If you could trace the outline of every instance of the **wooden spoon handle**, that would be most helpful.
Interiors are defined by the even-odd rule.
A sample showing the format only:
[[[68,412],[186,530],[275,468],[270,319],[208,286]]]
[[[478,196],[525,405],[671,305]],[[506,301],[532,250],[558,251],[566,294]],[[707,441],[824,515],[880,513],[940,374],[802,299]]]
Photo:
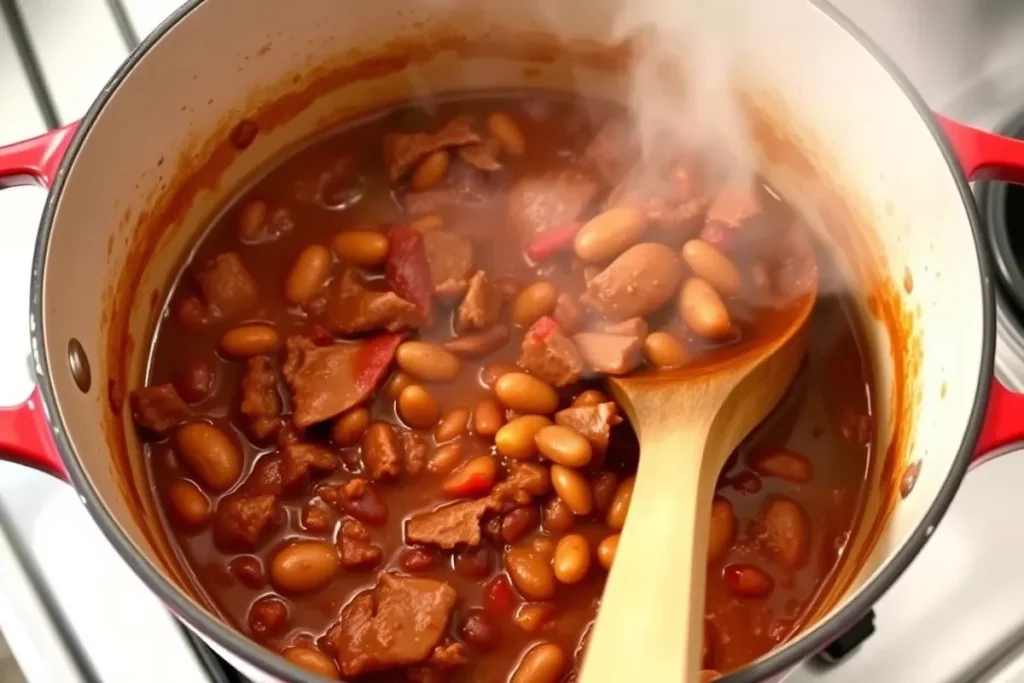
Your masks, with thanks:
[[[581,683],[620,683],[624,681],[648,681],[652,683],[690,683],[697,680],[701,664],[706,578],[706,562],[711,507],[722,457],[705,451],[708,425],[698,425],[642,440],[640,462],[630,508],[589,643],[582,671]]]

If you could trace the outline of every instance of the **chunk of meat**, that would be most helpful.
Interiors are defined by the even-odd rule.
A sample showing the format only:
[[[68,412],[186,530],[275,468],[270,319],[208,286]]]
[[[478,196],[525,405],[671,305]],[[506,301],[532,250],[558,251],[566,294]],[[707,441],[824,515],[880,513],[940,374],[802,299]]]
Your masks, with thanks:
[[[247,360],[241,383],[241,398],[240,411],[247,419],[251,435],[258,440],[264,440],[276,434],[281,425],[282,402],[277,389],[277,377],[269,358],[265,356],[258,356]]]
[[[456,590],[446,583],[432,579],[400,577],[390,573],[382,573],[375,588],[361,593],[342,609],[338,657],[343,675],[351,677],[422,662],[426,660],[442,639],[457,598]]]
[[[372,544],[369,532],[363,524],[356,520],[349,519],[343,522],[340,531],[338,543],[340,548],[343,566],[347,569],[369,569],[375,567],[381,560],[383,556],[383,551],[379,546]]]
[[[562,292],[557,297],[554,311],[552,317],[565,334],[573,334],[579,331],[582,327],[584,320],[583,312],[570,294]]]
[[[577,381],[584,368],[583,360],[574,343],[562,331],[558,325],[552,318],[545,316],[536,321],[524,336],[518,361],[518,365],[537,377],[557,387],[567,386]]]
[[[316,346],[309,338],[294,336],[286,340],[287,355],[282,371],[292,396],[293,422],[301,429],[330,418],[368,399],[389,368],[402,336],[397,334],[379,336],[357,344],[339,343],[328,346]]]
[[[498,350],[508,341],[510,334],[508,327],[503,324],[497,324],[480,333],[463,335],[443,343],[443,347],[450,352],[460,356],[473,357],[485,355]]]
[[[512,463],[508,477],[503,481],[496,484],[491,497],[495,500],[502,502],[512,502],[520,506],[528,505],[535,498],[547,494],[551,488],[551,482],[549,469],[536,463],[526,462]]]
[[[334,452],[327,448],[313,444],[295,443],[286,446],[283,450],[281,472],[282,482],[285,487],[292,487],[301,482],[305,481],[311,472],[324,473],[333,471],[337,466],[338,460]]]
[[[676,294],[683,276],[681,260],[673,250],[662,244],[649,242],[635,245],[623,253],[588,282],[586,293],[580,301],[611,320],[620,321],[636,317],[643,317],[656,311],[670,301]]]
[[[583,151],[580,159],[609,185],[616,185],[633,166],[640,154],[639,140],[627,122],[619,119],[614,119],[606,122]]]
[[[374,291],[365,287],[354,270],[346,269],[339,278],[333,280],[327,291],[324,325],[333,334],[344,336],[385,330],[393,332],[408,328],[417,328],[424,322],[421,310],[415,303],[405,300],[393,292]]]
[[[644,318],[636,317],[616,322],[612,321],[604,321],[598,325],[599,331],[608,334],[638,337],[642,342],[648,335],[649,327],[647,322]]]
[[[389,250],[386,265],[386,277],[389,284],[396,294],[417,306],[425,324],[429,326],[432,320],[432,305],[433,283],[426,244],[423,234],[419,231],[410,227],[395,226],[388,231]]]
[[[609,195],[605,203],[606,208],[631,206],[644,211],[649,222],[658,229],[679,233],[691,233],[698,229],[707,204],[699,172],[693,165],[682,162],[676,162],[672,164],[651,166],[646,164],[636,167]]]
[[[402,205],[407,213],[414,216],[438,213],[453,207],[481,207],[495,196],[495,186],[490,183],[485,173],[460,159],[452,163],[447,175],[439,185],[427,190],[406,192],[401,198]]]
[[[611,428],[621,423],[623,419],[619,416],[617,404],[613,402],[607,402],[594,405],[569,407],[555,414],[555,424],[568,427],[582,434],[591,444],[596,454],[600,456],[606,452],[609,444]]]
[[[432,665],[439,668],[452,668],[464,665],[468,662],[468,658],[466,646],[461,643],[454,642],[446,640],[433,649],[428,659],[428,664]]]
[[[640,337],[592,332],[584,332],[573,335],[573,340],[586,367],[596,372],[614,375],[621,375],[629,373],[640,365],[642,361],[643,342]]]
[[[389,423],[381,421],[375,421],[368,427],[363,436],[361,448],[365,469],[370,478],[375,481],[396,479],[401,474],[403,454],[398,435],[393,427]]]
[[[355,478],[341,485],[327,485],[318,487],[316,491],[322,500],[334,506],[344,513],[360,521],[370,525],[379,527],[386,523],[388,515],[387,505],[365,479]]]
[[[503,166],[497,158],[500,150],[500,142],[495,138],[491,137],[478,144],[467,145],[460,148],[458,152],[460,158],[470,165],[482,171],[489,172],[501,170]]]
[[[598,184],[587,175],[575,169],[556,169],[524,177],[516,181],[508,192],[506,209],[507,219],[525,243],[533,242],[538,236],[547,231],[576,221],[593,202],[598,192]]]
[[[221,501],[218,506],[214,526],[214,538],[218,546],[226,550],[241,550],[254,548],[270,524],[278,508],[278,500],[276,496],[269,494],[251,496],[237,495],[229,496]]]
[[[178,393],[172,383],[161,384],[143,387],[132,392],[130,398],[133,420],[139,425],[159,435],[165,435],[173,428],[189,420],[192,416],[192,411]]]
[[[716,224],[733,229],[741,227],[750,220],[758,216],[762,212],[756,189],[752,184],[731,184],[720,189],[715,194],[708,207],[705,218],[705,226]]]
[[[438,131],[431,133],[391,133],[386,136],[384,142],[384,157],[390,181],[394,182],[398,180],[429,154],[440,149],[481,143],[482,139],[473,129],[471,120],[463,115],[451,120]]]
[[[473,245],[467,238],[447,231],[438,230],[427,233],[423,238],[426,256],[433,287],[433,293],[440,297],[455,297],[467,291],[468,279],[473,268]]]
[[[454,328],[457,334],[462,334],[486,329],[497,321],[503,301],[503,295],[500,289],[490,282],[485,272],[481,270],[476,272],[469,280],[467,292],[457,310],[455,319]]]
[[[240,318],[255,309],[258,304],[258,291],[256,282],[245,267],[239,255],[233,252],[229,252],[220,255],[206,263],[195,275],[202,292],[204,300],[213,315],[227,319]]]
[[[449,551],[459,545],[478,546],[481,540],[481,519],[489,512],[497,511],[499,504],[490,497],[477,500],[464,501],[442,506],[430,512],[416,514],[406,521],[405,534],[407,542],[421,543],[434,545]]]
[[[429,451],[429,447],[425,438],[421,435],[409,430],[402,430],[399,435],[404,456],[404,468],[407,474],[414,477],[422,471],[428,459]]]

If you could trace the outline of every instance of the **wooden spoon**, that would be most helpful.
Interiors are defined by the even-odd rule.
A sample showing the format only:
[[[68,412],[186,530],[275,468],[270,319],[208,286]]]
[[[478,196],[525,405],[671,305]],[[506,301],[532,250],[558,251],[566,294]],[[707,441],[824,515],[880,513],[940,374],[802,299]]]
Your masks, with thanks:
[[[629,418],[640,442],[640,460],[628,514],[589,643],[580,679],[581,683],[620,683],[627,680],[654,683],[692,683],[698,681],[701,661],[710,516],[717,478],[729,455],[778,403],[796,375],[806,352],[807,323],[817,295],[817,274],[812,265],[813,283],[782,318],[777,328],[735,353],[684,372],[662,372],[610,380],[610,388]]]

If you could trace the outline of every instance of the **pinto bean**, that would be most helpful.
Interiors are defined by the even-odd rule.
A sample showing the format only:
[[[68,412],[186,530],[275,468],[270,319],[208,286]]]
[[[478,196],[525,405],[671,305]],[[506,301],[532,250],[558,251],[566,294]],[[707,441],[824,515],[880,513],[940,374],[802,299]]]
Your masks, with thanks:
[[[179,395],[187,402],[191,404],[198,403],[212,395],[216,380],[216,372],[213,366],[208,360],[198,357],[190,357],[178,367],[174,375],[172,382]]]
[[[699,239],[694,239],[687,242],[683,247],[681,254],[683,259],[694,273],[708,282],[721,294],[725,296],[736,296],[742,290],[742,277],[740,271],[724,253],[714,246]]]
[[[690,277],[682,287],[679,297],[680,312],[684,321],[691,330],[702,337],[710,339],[720,339],[731,331],[731,322],[727,308],[719,295],[708,282],[698,277]]]
[[[396,361],[401,369],[415,378],[427,382],[452,382],[458,377],[461,367],[458,357],[437,345],[418,341],[409,341],[401,344],[396,351]]]
[[[419,191],[426,190],[438,184],[447,174],[450,164],[450,154],[445,148],[433,152],[421,161],[411,176],[411,185],[413,189]]]
[[[603,539],[599,544],[597,550],[598,561],[605,570],[609,570],[613,564],[620,538],[620,534],[613,534]]]
[[[490,399],[480,400],[475,409],[473,417],[473,427],[474,431],[478,436],[487,437],[495,437],[497,433],[505,422],[504,412],[498,403]]]
[[[578,432],[568,427],[558,425],[544,426],[535,433],[535,442],[538,449],[548,460],[567,467],[580,468],[588,464],[592,458],[593,454],[590,442]]]
[[[480,381],[483,386],[489,389],[492,389],[500,377],[506,374],[519,371],[519,367],[512,363],[494,362],[488,364],[481,369],[480,374]]]
[[[220,340],[220,348],[228,356],[238,359],[242,359],[271,354],[278,348],[280,341],[279,335],[273,326],[262,324],[245,324],[233,328],[224,333]]]
[[[436,443],[442,443],[450,441],[466,433],[470,416],[470,412],[467,408],[457,407],[449,411],[442,419],[435,429],[434,434]]]
[[[713,501],[712,505],[711,520],[709,536],[708,563],[720,561],[725,555],[735,536],[737,521],[731,504],[727,499],[716,496]]]
[[[512,117],[505,113],[496,111],[491,113],[487,119],[487,127],[489,132],[499,143],[502,149],[507,153],[515,156],[522,155],[525,150],[525,137],[519,126]]]
[[[554,286],[548,282],[536,282],[527,287],[519,293],[513,303],[512,310],[513,322],[522,327],[529,327],[540,318],[551,314],[554,310],[557,299],[557,292]]]
[[[440,407],[437,400],[432,393],[421,385],[410,385],[403,390],[399,396],[397,404],[399,415],[406,424],[417,429],[428,429],[436,425],[440,417]]]
[[[298,541],[289,544],[277,552],[271,561],[269,573],[271,580],[275,587],[284,592],[292,594],[298,594],[310,592],[324,586],[336,575],[340,568],[340,559],[337,548],[332,544],[325,541]]]
[[[556,546],[553,561],[553,570],[556,577],[562,584],[574,584],[585,578],[589,570],[591,562],[591,551],[590,546],[586,538],[579,534],[570,534],[561,538]]]
[[[533,601],[539,601],[551,599],[555,595],[556,585],[556,577],[548,560],[540,554],[530,549],[516,547],[507,551],[505,559],[506,570],[512,583],[526,599]]]
[[[606,518],[606,523],[613,531],[621,531],[624,526],[632,495],[635,482],[635,477],[629,477],[619,484],[607,513]]]
[[[389,249],[389,243],[387,237],[382,233],[369,230],[344,231],[335,236],[331,243],[332,250],[342,262],[368,268],[376,267],[385,263]]]
[[[371,420],[370,412],[365,408],[353,408],[334,419],[331,429],[331,439],[340,446],[350,446],[358,444],[369,425]]]
[[[545,642],[533,646],[522,658],[510,679],[510,683],[557,683],[561,678],[567,664],[567,659],[563,651],[556,644]]]
[[[682,278],[682,269],[679,257],[669,248],[661,244],[648,242],[635,245],[624,252],[588,283],[585,303],[612,320],[620,321],[636,317],[644,317],[658,310],[674,296]]]
[[[286,649],[283,653],[284,657],[298,666],[317,675],[332,680],[339,679],[339,673],[333,659],[329,657],[314,647],[298,646]]]
[[[633,207],[617,207],[605,211],[586,222],[575,237],[574,244],[575,254],[585,263],[603,263],[618,255],[637,241],[645,230],[646,218],[645,213]]]
[[[774,587],[774,580],[766,573],[753,565],[743,564],[733,564],[726,567],[723,571],[723,577],[727,588],[737,596],[745,598],[765,598],[771,593]]]
[[[562,533],[566,532],[574,525],[574,514],[565,501],[558,497],[554,497],[545,503],[543,509],[543,521],[544,527],[548,532]]]
[[[505,456],[520,460],[531,458],[537,453],[535,438],[539,431],[552,424],[548,418],[540,415],[525,415],[512,420],[500,428],[495,436],[495,444],[498,452]]]
[[[175,435],[179,451],[183,458],[194,471],[204,485],[213,491],[220,492],[227,490],[237,481],[242,469],[242,455],[237,445],[221,430],[205,422],[193,422],[180,427]]]
[[[760,475],[764,477],[772,476],[796,483],[807,483],[813,478],[813,467],[810,461],[801,455],[784,449],[762,449],[755,452],[751,458],[751,467]]]
[[[670,333],[662,331],[656,331],[647,336],[644,341],[644,352],[648,361],[657,368],[681,367],[686,362],[688,355],[686,347],[683,342]]]
[[[306,303],[316,295],[323,287],[331,268],[331,255],[327,247],[317,244],[313,244],[304,248],[297,257],[288,274],[285,285],[285,297],[289,302],[300,305]]]
[[[558,407],[558,395],[554,388],[540,379],[522,372],[506,373],[495,382],[494,391],[501,403],[513,410],[520,413],[544,415],[554,413]]]
[[[810,542],[810,525],[806,514],[796,502],[780,496],[773,496],[767,500],[760,513],[758,521],[759,529],[768,546],[779,559],[789,568],[798,569],[805,565],[808,558]]]
[[[210,517],[211,505],[206,495],[191,481],[180,479],[173,482],[169,487],[167,493],[171,508],[177,520],[187,527],[196,528],[204,526]]]
[[[427,470],[433,474],[446,474],[455,468],[461,458],[461,445],[458,441],[451,443],[442,445],[433,453],[427,463]]]
[[[574,469],[555,464],[550,469],[552,485],[558,495],[578,517],[589,514],[593,508],[593,495],[588,482],[579,472]]]

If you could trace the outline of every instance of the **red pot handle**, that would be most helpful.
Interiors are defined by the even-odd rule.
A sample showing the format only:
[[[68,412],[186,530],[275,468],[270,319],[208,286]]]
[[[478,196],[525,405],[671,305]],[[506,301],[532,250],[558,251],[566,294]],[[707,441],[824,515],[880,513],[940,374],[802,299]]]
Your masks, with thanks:
[[[63,479],[68,475],[50,434],[38,389],[34,389],[29,398],[18,406],[0,407],[0,459],[7,459],[36,468]],[[0,188],[31,184],[51,187],[56,178],[60,164],[78,126],[75,122],[37,137],[0,148]]]
[[[956,154],[968,180],[993,179],[1009,182],[1024,183],[1024,142],[977,129],[937,114],[937,118]],[[976,459],[1012,443],[1024,440],[1024,396],[1009,390],[993,377],[988,405],[982,428],[975,450]]]

